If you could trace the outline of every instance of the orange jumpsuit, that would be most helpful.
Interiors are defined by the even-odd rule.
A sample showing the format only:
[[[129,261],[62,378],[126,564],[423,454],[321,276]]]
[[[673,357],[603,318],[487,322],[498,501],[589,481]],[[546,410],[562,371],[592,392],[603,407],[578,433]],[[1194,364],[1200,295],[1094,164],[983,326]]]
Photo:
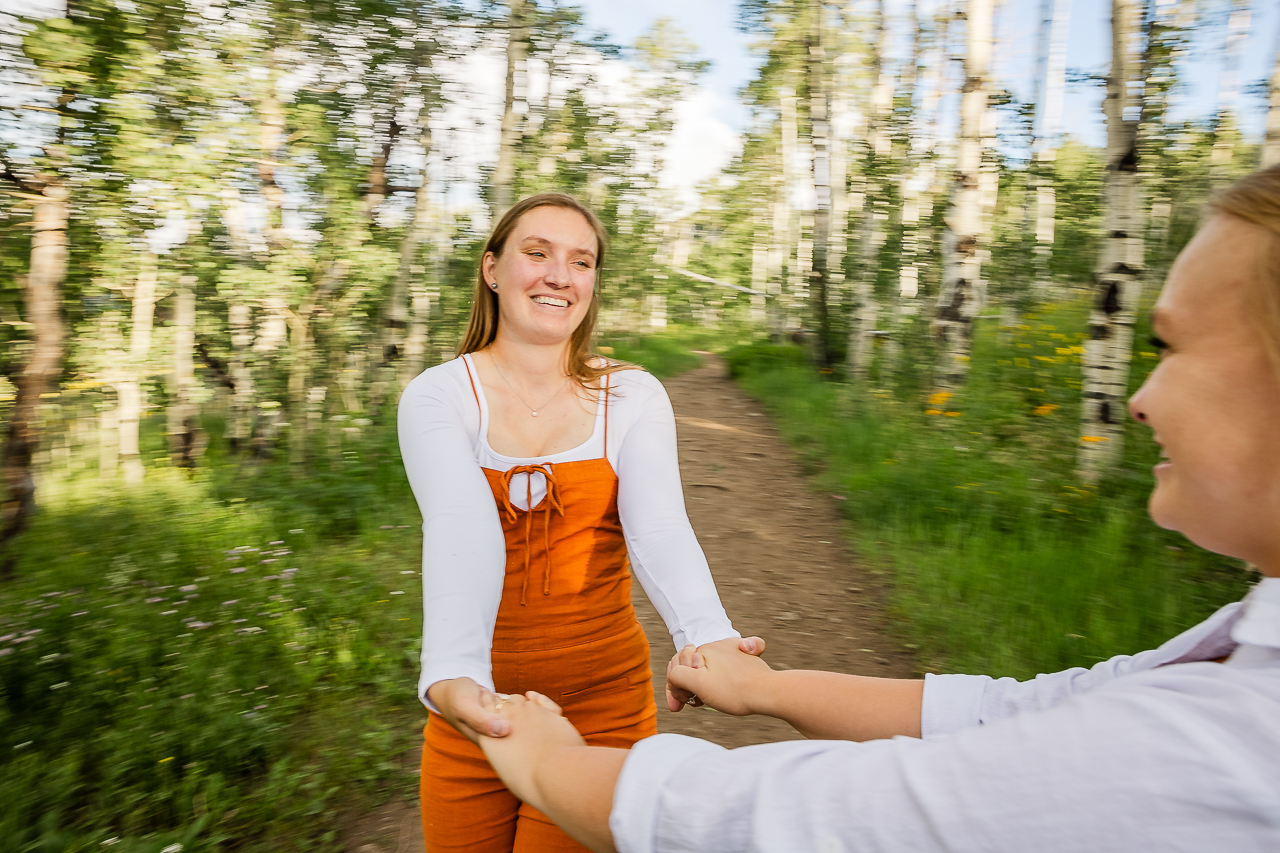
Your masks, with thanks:
[[[647,640],[632,608],[627,551],[617,507],[618,479],[608,459],[602,458],[553,464],[518,466],[506,472],[483,468],[498,505],[507,549],[505,579],[493,637],[491,660],[494,684],[499,693],[521,693],[532,689],[553,699],[590,745],[627,748],[657,731]],[[520,802],[505,788],[480,751],[433,711],[425,728],[420,789],[424,836],[428,853],[549,853],[586,851],[536,810]],[[513,475],[543,473],[548,493],[541,503],[523,512],[510,503],[509,487]],[[608,442],[607,383],[603,431]]]

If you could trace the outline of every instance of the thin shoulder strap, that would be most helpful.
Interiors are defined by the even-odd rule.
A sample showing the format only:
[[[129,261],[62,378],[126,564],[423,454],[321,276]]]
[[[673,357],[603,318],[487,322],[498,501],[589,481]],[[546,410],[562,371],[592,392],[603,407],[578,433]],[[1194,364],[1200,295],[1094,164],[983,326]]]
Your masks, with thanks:
[[[604,405],[604,454],[607,459],[608,452],[608,426],[609,404],[609,390],[611,374],[605,374]]]
[[[473,395],[476,401],[478,410],[482,411],[478,394],[475,385],[475,380],[470,368],[469,361],[464,354],[462,359],[466,368],[473,393]]]

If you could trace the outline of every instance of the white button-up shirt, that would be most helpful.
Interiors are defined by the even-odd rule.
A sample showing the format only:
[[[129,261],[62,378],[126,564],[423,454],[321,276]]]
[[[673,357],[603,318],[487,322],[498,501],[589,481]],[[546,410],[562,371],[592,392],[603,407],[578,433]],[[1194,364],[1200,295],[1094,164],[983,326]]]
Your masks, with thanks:
[[[1233,604],[1157,649],[1020,682],[979,676],[927,676],[922,709],[923,740],[903,737],[869,742],[800,741],[727,749],[696,739],[665,733],[634,746],[617,782],[610,826],[620,853],[751,851],[782,853],[989,851],[993,853],[1140,853],[1144,851],[1280,851],[1280,577],[1257,585],[1245,602]],[[1211,662],[1230,653],[1225,665]]]

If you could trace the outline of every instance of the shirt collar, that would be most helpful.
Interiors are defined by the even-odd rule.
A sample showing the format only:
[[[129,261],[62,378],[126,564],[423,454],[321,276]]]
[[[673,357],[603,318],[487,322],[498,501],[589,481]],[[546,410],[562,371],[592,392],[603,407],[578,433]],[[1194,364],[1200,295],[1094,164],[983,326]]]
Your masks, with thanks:
[[[1249,663],[1280,659],[1280,577],[1266,577],[1254,586],[1244,601],[1243,614],[1231,629],[1231,638],[1241,645],[1231,657],[1233,663]]]

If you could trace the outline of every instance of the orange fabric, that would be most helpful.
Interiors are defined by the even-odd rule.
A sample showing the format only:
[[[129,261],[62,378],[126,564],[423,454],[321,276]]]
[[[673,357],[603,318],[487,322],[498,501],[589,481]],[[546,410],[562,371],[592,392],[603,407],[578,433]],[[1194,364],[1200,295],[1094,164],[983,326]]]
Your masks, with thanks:
[[[653,700],[648,644],[630,603],[631,580],[617,504],[617,477],[606,457],[574,462],[519,467],[507,472],[483,469],[497,502],[507,548],[506,573],[492,645],[493,678],[498,693],[522,693],[533,689],[555,700],[589,744],[625,748],[656,733],[656,708]],[[424,733],[421,785],[423,830],[428,853],[580,853],[587,850],[507,791],[477,748],[433,712]],[[518,510],[509,499],[510,480],[516,473],[541,473],[547,478],[547,497],[528,511]],[[528,595],[529,579],[536,566],[541,568],[541,594]],[[541,515],[542,537],[533,535],[535,513]]]

